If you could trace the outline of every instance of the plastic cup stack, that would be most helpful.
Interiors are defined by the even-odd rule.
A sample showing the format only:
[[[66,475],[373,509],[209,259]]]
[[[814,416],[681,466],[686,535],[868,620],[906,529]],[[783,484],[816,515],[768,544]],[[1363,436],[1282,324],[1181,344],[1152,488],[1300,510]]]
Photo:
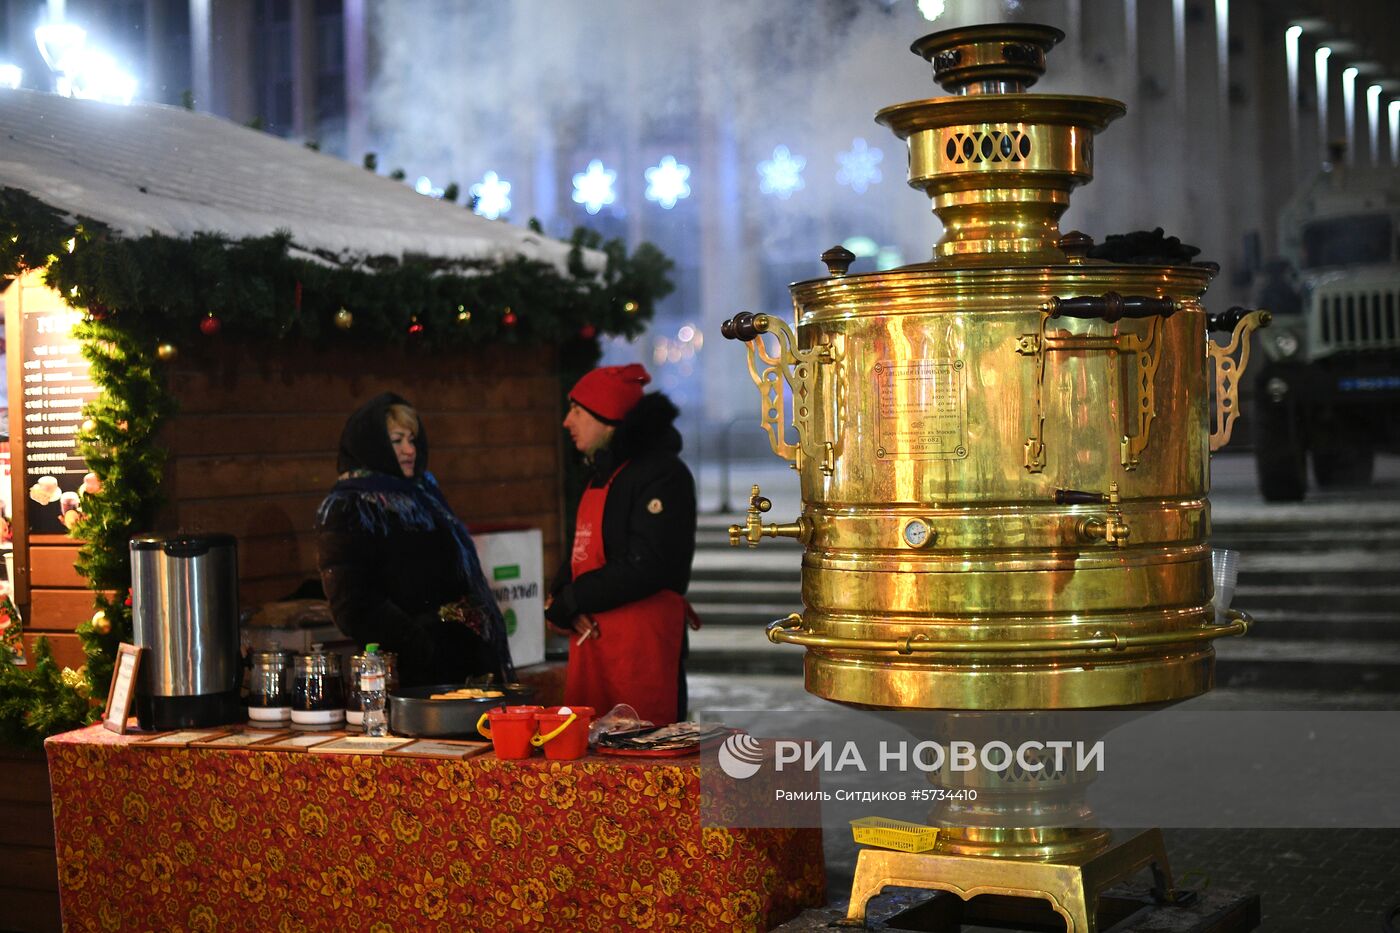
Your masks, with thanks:
[[[1226,549],[1213,549],[1212,554],[1212,562],[1214,589],[1213,603],[1216,624],[1224,624],[1227,620],[1226,613],[1230,606],[1234,595],[1238,572],[1238,562],[1239,552]]]

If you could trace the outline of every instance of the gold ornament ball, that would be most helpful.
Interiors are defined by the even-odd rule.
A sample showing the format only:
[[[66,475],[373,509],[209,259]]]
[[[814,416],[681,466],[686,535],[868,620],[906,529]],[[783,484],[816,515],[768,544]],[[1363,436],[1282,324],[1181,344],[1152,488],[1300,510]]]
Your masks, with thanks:
[[[91,432],[95,430],[96,426],[96,422],[92,419],[87,419],[82,422],[81,429],[84,432]]]
[[[340,308],[334,316],[335,325],[342,330],[349,330],[353,325],[353,316],[351,312],[344,308]]]
[[[159,360],[166,362],[174,360],[178,355],[178,350],[172,343],[162,343],[156,347],[156,354]]]
[[[94,631],[101,635],[109,634],[111,630],[111,623],[107,618],[104,611],[99,610],[92,616],[91,625]]]
[[[623,306],[623,310],[628,314],[636,313],[638,309],[637,303],[633,301],[626,301]]]

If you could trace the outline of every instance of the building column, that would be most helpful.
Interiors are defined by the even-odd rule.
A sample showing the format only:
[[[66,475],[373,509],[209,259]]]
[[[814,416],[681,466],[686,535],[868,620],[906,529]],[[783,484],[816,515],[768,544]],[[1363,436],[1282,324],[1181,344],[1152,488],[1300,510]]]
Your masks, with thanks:
[[[195,110],[211,113],[213,102],[212,55],[212,0],[189,0],[190,37],[191,84]]]
[[[291,47],[293,78],[293,135],[305,140],[317,138],[319,130],[316,109],[317,44],[316,37],[315,0],[291,0]]]
[[[357,164],[370,147],[369,133],[368,66],[369,49],[368,28],[369,11],[366,0],[344,0],[343,13],[344,23],[346,92],[346,160]]]

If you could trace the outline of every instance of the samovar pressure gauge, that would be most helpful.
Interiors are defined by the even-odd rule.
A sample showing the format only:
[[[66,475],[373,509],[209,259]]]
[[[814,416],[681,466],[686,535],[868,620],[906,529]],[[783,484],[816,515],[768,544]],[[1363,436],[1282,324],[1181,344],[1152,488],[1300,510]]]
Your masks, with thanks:
[[[902,532],[903,541],[911,548],[921,548],[932,542],[936,536],[927,522],[920,518],[914,518],[905,523]]]

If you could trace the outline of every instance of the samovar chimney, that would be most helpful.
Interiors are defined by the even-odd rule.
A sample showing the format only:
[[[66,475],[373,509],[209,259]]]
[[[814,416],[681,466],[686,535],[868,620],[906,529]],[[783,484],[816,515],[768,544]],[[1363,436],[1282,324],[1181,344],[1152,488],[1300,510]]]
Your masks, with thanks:
[[[1045,71],[1047,52],[1064,37],[1060,29],[1036,24],[1000,24],[945,30],[915,40],[910,49],[933,64],[934,78],[951,96],[895,105],[881,110],[875,117],[909,145],[909,185],[926,192],[945,230],[932,252],[935,264],[998,264],[1063,262],[1058,221],[1069,205],[1069,190],[1092,179],[1093,135],[1126,111],[1123,103],[1103,98],[1025,94]]]

